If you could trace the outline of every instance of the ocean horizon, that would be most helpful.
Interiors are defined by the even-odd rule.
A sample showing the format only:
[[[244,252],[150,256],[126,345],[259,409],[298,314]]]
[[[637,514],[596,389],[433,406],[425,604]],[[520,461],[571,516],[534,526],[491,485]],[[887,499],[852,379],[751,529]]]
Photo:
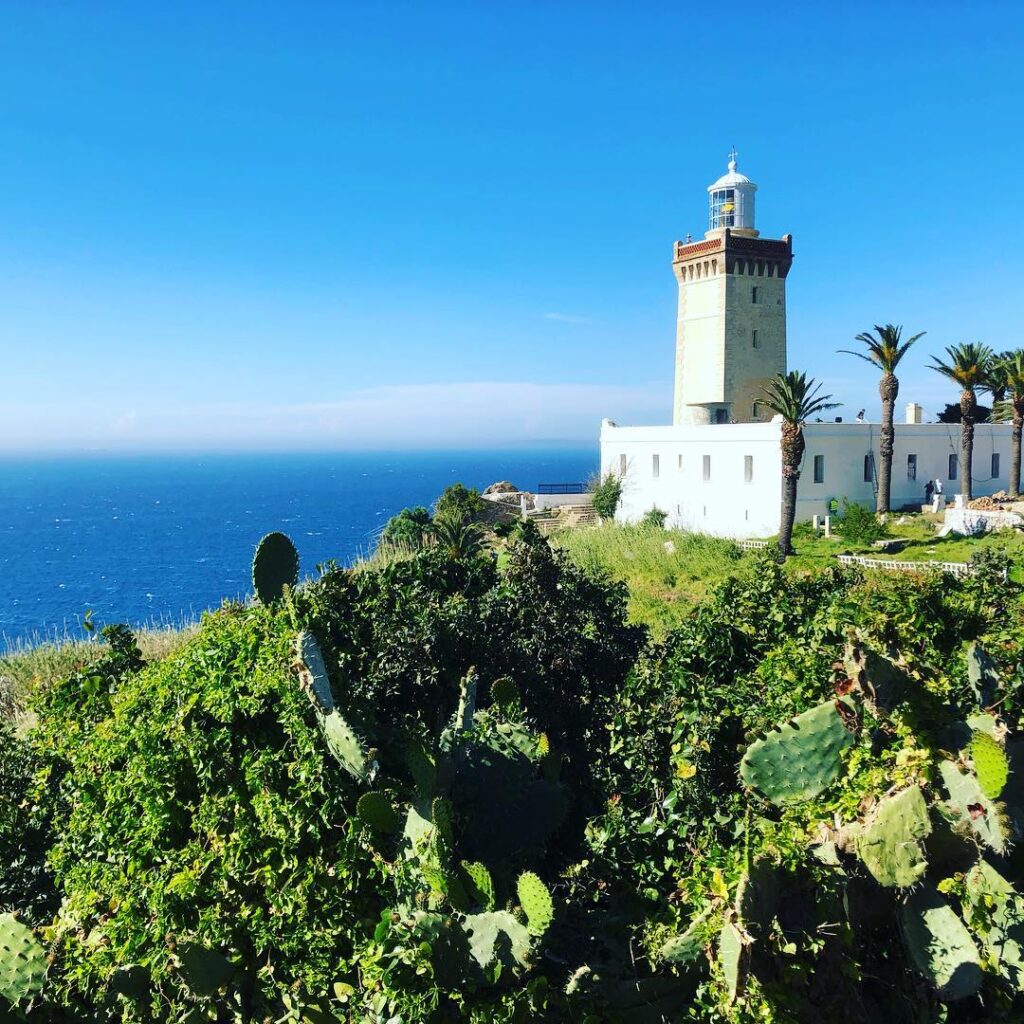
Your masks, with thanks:
[[[85,636],[80,622],[88,611],[99,626],[120,621],[135,626],[188,622],[224,600],[245,597],[251,590],[250,567],[253,548],[262,535],[274,529],[289,533],[299,550],[303,577],[315,573],[316,566],[333,559],[344,565],[370,553],[383,523],[403,507],[429,504],[454,481],[481,489],[504,478],[529,491],[541,484],[584,482],[598,467],[598,446],[552,444],[490,449],[372,452],[13,455],[0,456],[0,650],[40,640]]]

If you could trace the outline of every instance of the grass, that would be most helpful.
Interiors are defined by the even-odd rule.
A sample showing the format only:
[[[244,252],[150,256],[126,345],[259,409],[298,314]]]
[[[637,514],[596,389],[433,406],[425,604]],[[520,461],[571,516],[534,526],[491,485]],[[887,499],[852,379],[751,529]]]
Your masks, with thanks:
[[[743,557],[742,549],[728,540],[647,526],[627,526],[605,523],[598,526],[559,531],[550,538],[551,545],[565,551],[569,558],[588,572],[601,573],[627,584],[629,591],[629,614],[632,621],[642,622],[650,627],[654,635],[661,637],[682,620],[695,603],[705,597],[713,585],[737,571]]]
[[[0,717],[18,713],[26,694],[37,687],[67,676],[96,660],[104,655],[105,645],[99,640],[85,640],[65,638],[55,638],[40,642],[18,642],[0,656]],[[198,628],[194,622],[177,626],[163,625],[141,629],[135,633],[144,658],[151,661],[161,660],[180,648]]]
[[[629,613],[631,620],[644,623],[658,639],[684,619],[692,607],[720,581],[742,571],[745,553],[732,542],[707,536],[641,526],[604,525],[560,531],[550,538],[552,545],[562,550],[583,569],[625,582],[629,589]],[[888,525],[891,538],[906,540],[904,548],[892,557],[907,561],[967,562],[979,551],[996,550],[1007,554],[1012,562],[1011,576],[1024,584],[1024,532],[1003,531],[976,538],[934,536],[943,518],[924,513],[891,516]],[[796,555],[787,560],[786,569],[797,572],[835,566],[837,554],[847,553],[886,557],[886,553],[867,543],[851,543],[839,533],[830,538],[812,532],[809,524],[798,526],[793,536]]]

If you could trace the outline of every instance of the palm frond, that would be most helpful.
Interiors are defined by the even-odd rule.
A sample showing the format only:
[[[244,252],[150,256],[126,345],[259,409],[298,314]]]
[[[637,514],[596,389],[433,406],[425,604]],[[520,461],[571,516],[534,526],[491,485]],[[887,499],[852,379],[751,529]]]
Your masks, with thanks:
[[[805,373],[793,370],[785,374],[779,374],[767,381],[762,389],[766,397],[764,404],[787,422],[797,424],[803,422],[816,413],[830,409],[837,408],[839,404],[831,401],[832,396],[820,394],[822,384],[813,379],[808,380]]]
[[[860,342],[867,348],[867,353],[849,350],[839,350],[845,354],[857,355],[872,364],[885,373],[894,373],[901,360],[912,345],[927,332],[921,332],[906,340],[902,340],[902,325],[887,324],[874,326],[873,332],[863,332],[855,336],[855,340]]]

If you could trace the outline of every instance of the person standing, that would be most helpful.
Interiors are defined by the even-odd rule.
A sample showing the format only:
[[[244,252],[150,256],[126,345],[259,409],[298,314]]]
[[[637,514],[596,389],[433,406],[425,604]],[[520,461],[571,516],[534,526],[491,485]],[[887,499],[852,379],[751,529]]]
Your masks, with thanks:
[[[933,482],[929,479],[925,485],[925,505],[931,505],[933,500],[933,496],[935,488]]]

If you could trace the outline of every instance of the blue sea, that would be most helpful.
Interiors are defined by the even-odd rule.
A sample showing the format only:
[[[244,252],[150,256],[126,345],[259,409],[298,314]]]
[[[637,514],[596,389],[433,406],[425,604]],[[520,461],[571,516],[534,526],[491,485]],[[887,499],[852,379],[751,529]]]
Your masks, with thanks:
[[[316,565],[333,558],[343,565],[372,550],[376,535],[388,518],[407,505],[429,505],[447,485],[457,481],[479,489],[504,478],[529,491],[541,483],[583,482],[597,469],[598,451],[595,446],[460,452],[126,456],[96,455],[54,458],[5,458],[0,461],[0,648],[25,640],[81,634],[81,617],[91,609],[95,623],[178,623],[249,591],[252,550],[261,536],[274,529],[289,533],[299,550],[303,575],[314,574]]]

